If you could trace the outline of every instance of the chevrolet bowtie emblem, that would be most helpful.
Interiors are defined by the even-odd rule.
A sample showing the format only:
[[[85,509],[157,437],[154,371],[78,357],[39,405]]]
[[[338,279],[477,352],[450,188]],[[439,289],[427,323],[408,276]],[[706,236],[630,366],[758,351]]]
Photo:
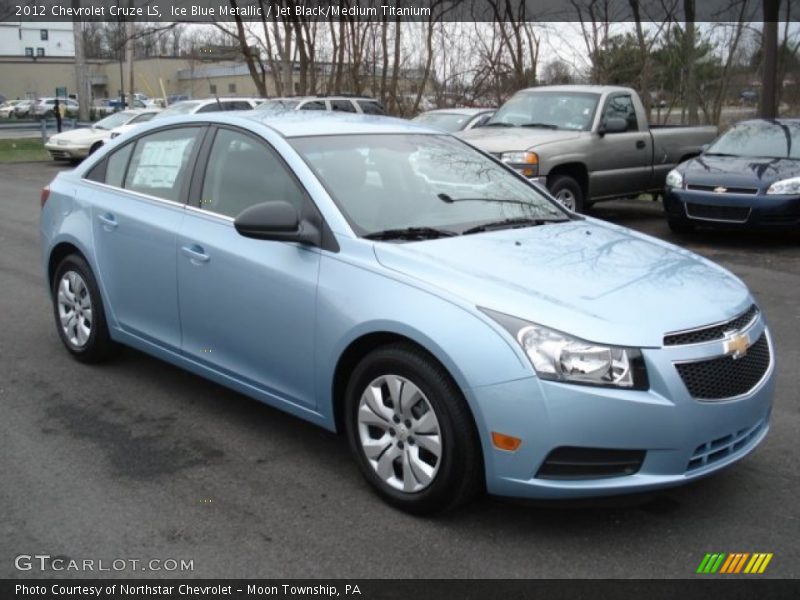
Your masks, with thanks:
[[[724,193],[728,191],[726,187],[720,186],[713,188],[713,192],[718,193]]]
[[[734,360],[741,358],[746,354],[750,344],[749,336],[748,335],[735,332],[727,332],[723,344],[725,355],[731,355]]]

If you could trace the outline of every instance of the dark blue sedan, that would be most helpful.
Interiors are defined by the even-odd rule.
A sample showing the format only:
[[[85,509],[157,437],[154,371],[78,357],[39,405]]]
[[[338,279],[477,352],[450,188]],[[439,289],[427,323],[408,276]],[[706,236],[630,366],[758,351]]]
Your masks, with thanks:
[[[713,142],[703,154],[680,165],[667,175],[664,206],[670,228],[679,233],[689,232],[698,226],[734,228],[795,228],[800,226],[800,119],[782,119],[774,120],[759,119],[740,122]]]

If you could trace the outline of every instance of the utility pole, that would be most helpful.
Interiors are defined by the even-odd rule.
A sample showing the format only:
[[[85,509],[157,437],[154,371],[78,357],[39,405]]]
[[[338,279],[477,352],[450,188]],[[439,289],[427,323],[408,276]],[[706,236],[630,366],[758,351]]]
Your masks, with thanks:
[[[75,71],[79,108],[79,119],[83,121],[88,121],[89,115],[90,89],[88,83],[86,59],[84,49],[82,25],[80,17],[73,17],[74,58],[75,62]],[[72,0],[72,7],[76,9],[80,8],[81,0]],[[81,11],[77,10],[76,15]]]
[[[126,39],[128,65],[129,83],[129,95],[128,108],[134,108],[134,94],[135,90],[134,73],[134,34],[135,32],[133,20],[126,21]],[[133,6],[133,0],[129,3]]]

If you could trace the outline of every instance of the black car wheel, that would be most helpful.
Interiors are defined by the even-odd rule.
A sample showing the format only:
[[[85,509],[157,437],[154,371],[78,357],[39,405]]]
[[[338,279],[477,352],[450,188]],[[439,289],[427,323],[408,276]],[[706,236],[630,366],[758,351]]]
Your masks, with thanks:
[[[429,514],[452,508],[469,501],[483,486],[482,456],[474,421],[460,390],[442,366],[425,352],[410,344],[398,343],[382,347],[367,355],[354,370],[347,387],[345,399],[346,433],[354,456],[366,479],[384,500],[398,508],[414,514]]]

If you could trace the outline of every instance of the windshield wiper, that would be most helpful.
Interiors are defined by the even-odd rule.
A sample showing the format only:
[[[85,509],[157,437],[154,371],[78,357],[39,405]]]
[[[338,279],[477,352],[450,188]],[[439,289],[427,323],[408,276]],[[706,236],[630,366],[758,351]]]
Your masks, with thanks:
[[[481,126],[484,127],[513,127],[514,125],[510,123],[500,122],[490,122],[483,125]]]
[[[376,240],[382,240],[403,239],[407,240],[434,239],[444,237],[452,237],[458,235],[456,232],[429,227],[408,227],[404,228],[389,229],[370,233],[363,236],[365,239]]]
[[[556,130],[560,128],[556,125],[547,123],[531,122],[533,123],[527,123],[520,125],[521,127],[538,128],[543,128]]]
[[[461,233],[464,235],[489,231],[537,226],[549,223],[564,222],[569,219],[557,219],[535,218],[519,217],[521,218],[512,218],[485,223],[465,230]]]

